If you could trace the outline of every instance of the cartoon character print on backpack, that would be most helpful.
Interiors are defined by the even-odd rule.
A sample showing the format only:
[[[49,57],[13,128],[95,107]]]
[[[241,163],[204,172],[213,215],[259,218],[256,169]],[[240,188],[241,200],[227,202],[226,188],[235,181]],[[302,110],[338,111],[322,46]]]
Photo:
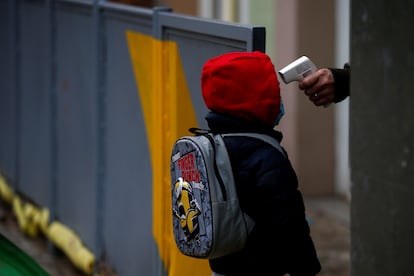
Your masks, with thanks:
[[[174,191],[177,199],[175,205],[177,207],[173,211],[176,217],[180,220],[181,228],[183,229],[185,236],[187,240],[191,240],[199,236],[199,226],[198,217],[201,212],[198,202],[194,196],[192,186],[188,182],[184,181],[182,177],[179,177],[175,185]]]
[[[203,255],[199,252],[207,252],[211,246],[212,226],[212,218],[209,193],[210,193],[209,187],[203,183],[208,183],[207,174],[201,152],[193,142],[188,140],[183,140],[176,143],[172,153],[171,172],[172,180],[176,179],[171,183],[172,195],[173,227],[176,242],[180,250],[186,254]]]

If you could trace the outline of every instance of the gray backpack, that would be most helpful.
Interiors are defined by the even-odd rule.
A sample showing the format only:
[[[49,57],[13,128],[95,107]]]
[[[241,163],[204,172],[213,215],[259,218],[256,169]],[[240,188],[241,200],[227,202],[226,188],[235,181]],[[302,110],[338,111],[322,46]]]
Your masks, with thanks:
[[[244,247],[248,236],[254,225],[254,221],[240,209],[239,203],[230,162],[223,136],[247,136],[262,140],[272,145],[284,154],[277,140],[267,135],[255,133],[245,133],[213,134],[206,130],[190,129],[196,136],[184,136],[177,140],[172,149],[171,162],[171,180],[173,223],[174,238],[177,246],[182,253],[192,257],[209,259],[221,257],[240,250]]]

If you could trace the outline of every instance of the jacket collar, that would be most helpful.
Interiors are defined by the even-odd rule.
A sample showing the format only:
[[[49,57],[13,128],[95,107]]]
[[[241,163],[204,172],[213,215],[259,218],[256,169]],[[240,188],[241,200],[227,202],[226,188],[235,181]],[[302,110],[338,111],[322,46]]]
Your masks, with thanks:
[[[210,129],[214,133],[237,133],[246,132],[261,133],[269,135],[281,142],[283,137],[282,133],[267,126],[262,125],[259,123],[254,124],[238,118],[223,114],[210,111],[206,116],[206,120]]]

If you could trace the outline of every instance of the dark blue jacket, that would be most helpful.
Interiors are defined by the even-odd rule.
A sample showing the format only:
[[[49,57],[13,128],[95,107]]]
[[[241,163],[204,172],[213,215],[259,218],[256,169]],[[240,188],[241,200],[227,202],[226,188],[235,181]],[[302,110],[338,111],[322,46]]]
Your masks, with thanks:
[[[274,147],[254,138],[238,137],[224,137],[229,154],[242,210],[255,220],[256,224],[248,240],[247,245],[242,251],[220,258],[210,260],[210,267],[215,272],[227,275],[284,275],[288,273],[292,275],[316,275],[321,269],[310,234],[310,230],[305,217],[305,210],[302,196],[298,188],[297,176],[288,159]],[[257,124],[250,124],[232,117],[210,112],[206,118],[210,129],[216,133],[249,132],[266,133],[281,141],[282,137],[281,133],[272,129],[265,128]]]

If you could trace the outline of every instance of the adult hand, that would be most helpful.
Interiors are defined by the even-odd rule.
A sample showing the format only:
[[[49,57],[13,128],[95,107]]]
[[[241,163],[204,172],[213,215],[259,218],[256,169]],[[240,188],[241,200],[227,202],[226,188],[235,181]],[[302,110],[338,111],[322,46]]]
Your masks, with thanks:
[[[326,106],[333,102],[335,97],[335,81],[332,72],[326,68],[322,68],[311,74],[307,76],[301,81],[298,84],[299,89],[304,90],[304,92],[309,98],[317,107],[322,105]]]

